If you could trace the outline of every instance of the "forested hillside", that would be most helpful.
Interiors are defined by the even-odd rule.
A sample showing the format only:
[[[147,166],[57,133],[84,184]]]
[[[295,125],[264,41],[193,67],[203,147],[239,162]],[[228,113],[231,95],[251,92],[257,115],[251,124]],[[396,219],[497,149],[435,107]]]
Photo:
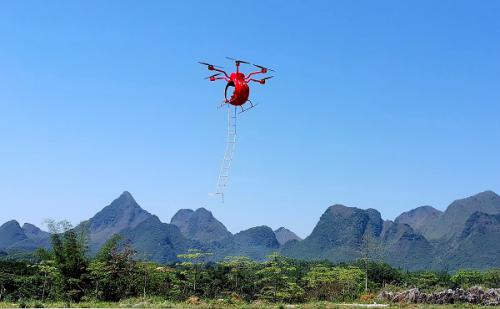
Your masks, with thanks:
[[[487,269],[500,266],[500,197],[490,190],[471,197],[454,201],[443,213],[429,206],[423,206],[403,213],[393,221],[382,219],[382,215],[375,209],[362,209],[340,205],[333,205],[324,212],[309,236],[303,240],[289,229],[282,227],[274,231],[269,226],[258,226],[233,234],[207,209],[201,208],[196,210],[180,209],[168,223],[161,222],[159,218],[140,207],[129,192],[125,192],[95,215],[77,226],[75,230],[87,233],[88,237],[89,255],[95,255],[105,242],[115,235],[121,235],[121,245],[131,246],[142,259],[162,263],[178,262],[178,254],[186,253],[190,248],[212,253],[206,260],[214,262],[223,260],[227,256],[246,256],[255,261],[262,261],[272,252],[279,252],[285,256],[308,261],[327,260],[334,263],[345,262],[349,263],[362,258],[388,263],[393,266],[408,270],[436,269],[449,271],[465,268]],[[22,225],[13,220],[0,226],[0,251],[13,256],[29,255],[38,248],[50,248],[50,234],[29,223]]]

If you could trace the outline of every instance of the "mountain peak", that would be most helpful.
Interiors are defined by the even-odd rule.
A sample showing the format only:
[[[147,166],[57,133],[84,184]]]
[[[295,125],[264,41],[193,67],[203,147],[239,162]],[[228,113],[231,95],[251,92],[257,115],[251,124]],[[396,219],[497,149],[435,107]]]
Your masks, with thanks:
[[[199,208],[195,211],[188,209],[181,209],[171,218],[171,224],[176,225],[185,237],[203,242],[209,242],[221,240],[231,235],[231,234],[221,222],[216,219],[210,211],[204,208]]]
[[[481,192],[471,197],[481,199],[495,199],[500,197],[495,193],[496,192],[490,190],[486,190],[486,191]]]
[[[127,191],[124,191],[120,196],[112,201],[110,205],[106,206],[103,210],[110,208],[114,209],[117,211],[127,211],[146,212],[148,212],[141,208],[132,195],[132,194]]]
[[[494,191],[485,191],[463,199],[456,200],[448,206],[442,217],[442,219],[436,227],[435,232],[436,238],[444,237],[449,238],[459,235],[463,229],[468,218],[474,213],[479,211],[480,212],[488,214],[496,214],[500,213],[500,198]]]
[[[184,220],[190,218],[194,212],[194,210],[190,209],[179,209],[172,218],[171,221],[175,220],[180,219]]]
[[[274,231],[276,238],[281,246],[288,242],[292,240],[303,240],[293,232],[288,229],[284,227],[281,227]]]
[[[330,206],[329,209],[351,209],[355,207],[344,206],[346,205],[340,204],[334,204]]]
[[[124,191],[115,201],[119,202],[123,204],[137,204],[131,193],[127,191]]]
[[[11,220],[6,222],[1,226],[3,227],[7,227],[12,228],[21,229],[20,223],[16,220]]]
[[[328,213],[339,214],[349,214],[356,210],[358,208],[353,207],[349,207],[341,204],[335,204],[329,207],[328,207],[324,214]]]
[[[212,213],[208,210],[203,207],[199,207],[201,208],[196,209],[195,213],[207,214],[212,215]]]
[[[35,234],[46,233],[36,226],[32,224],[28,223],[24,223],[22,227],[26,234]]]
[[[152,216],[151,214],[140,207],[132,196],[128,191],[125,191],[109,205],[105,207],[89,220],[90,238],[93,245],[91,249],[95,249],[101,245],[113,235],[119,233],[125,229],[134,228],[142,222]]]
[[[243,242],[251,246],[263,246],[273,248],[279,248],[279,244],[277,240],[273,230],[269,227],[265,225],[257,226],[240,232],[235,235],[236,242]]]
[[[411,211],[401,214],[396,220],[396,222],[405,223],[409,224],[416,231],[421,232],[428,240],[449,240],[456,236],[459,236],[464,228],[467,220],[474,213],[478,211],[487,214],[496,214],[500,213],[500,198],[494,191],[489,190],[464,198],[455,200],[448,206],[444,212],[439,211],[431,208],[420,207]],[[418,223],[415,222],[417,219]]]
[[[11,220],[0,226],[0,248],[7,248],[19,242],[27,240],[27,237],[21,227],[18,221],[14,220]]]
[[[494,210],[500,209],[500,197],[494,191],[488,190],[476,194],[472,196],[456,200],[448,206],[447,211],[454,208],[459,207],[463,207],[468,208],[471,203],[475,204],[478,202],[484,206],[488,208],[487,210],[496,209]]]
[[[396,218],[394,222],[398,224],[406,224],[410,226],[413,230],[421,234],[426,235],[429,233],[441,217],[443,212],[432,207],[427,205],[425,206],[421,206],[409,211],[403,213]]]

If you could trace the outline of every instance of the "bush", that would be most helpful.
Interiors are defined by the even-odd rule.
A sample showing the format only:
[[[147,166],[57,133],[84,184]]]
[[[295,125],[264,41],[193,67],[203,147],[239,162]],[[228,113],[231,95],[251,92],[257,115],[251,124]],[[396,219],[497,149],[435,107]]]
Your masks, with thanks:
[[[373,302],[376,297],[376,295],[372,293],[365,293],[367,294],[362,294],[359,299],[360,299],[361,302]]]
[[[500,288],[500,268],[495,268],[497,269],[491,269],[485,272],[483,276],[483,279],[484,283],[487,287],[494,288]]]
[[[33,304],[33,308],[44,308],[44,304],[38,301],[37,301]]]
[[[474,285],[477,285],[483,283],[483,278],[482,273],[476,270],[459,270],[458,272],[453,275],[450,279],[451,281],[455,286],[456,287],[460,287],[465,289],[470,287]]]

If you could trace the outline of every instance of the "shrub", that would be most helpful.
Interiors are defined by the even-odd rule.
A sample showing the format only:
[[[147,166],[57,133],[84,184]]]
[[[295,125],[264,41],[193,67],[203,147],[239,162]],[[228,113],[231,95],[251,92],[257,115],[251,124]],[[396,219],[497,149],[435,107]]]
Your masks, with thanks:
[[[483,276],[483,280],[485,285],[491,288],[500,288],[500,268],[495,268],[497,269],[491,269],[485,272]]]
[[[467,288],[471,287],[471,286],[483,283],[483,278],[482,273],[476,270],[459,270],[458,272],[453,275],[450,279],[452,283],[454,283],[456,287]]]

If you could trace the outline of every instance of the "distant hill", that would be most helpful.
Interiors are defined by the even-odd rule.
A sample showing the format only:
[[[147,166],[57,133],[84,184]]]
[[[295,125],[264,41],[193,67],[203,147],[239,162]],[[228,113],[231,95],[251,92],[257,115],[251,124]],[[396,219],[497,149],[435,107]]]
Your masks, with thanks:
[[[461,233],[464,228],[467,221],[472,214],[479,211],[488,214],[496,214],[500,213],[500,197],[495,193],[491,191],[486,191],[467,198],[456,200],[448,206],[445,212],[441,212],[429,206],[420,207],[400,215],[395,221],[408,224],[414,229],[421,232],[428,240],[448,240]]]
[[[36,243],[46,243],[48,246],[48,241],[50,237],[50,233],[43,231],[39,228],[34,225],[29,223],[25,223],[22,227],[22,229],[27,237],[27,238]]]
[[[150,260],[158,262],[165,263],[176,261],[178,254],[186,253],[189,249],[200,248],[199,244],[190,240],[183,236],[178,227],[172,224],[163,223],[155,216],[152,216],[135,226],[122,231],[123,242],[136,250],[140,259]]]
[[[195,211],[188,209],[181,209],[175,214],[171,220],[171,224],[176,225],[185,237],[202,242],[208,243],[221,240],[232,236],[232,235],[221,222],[214,218],[211,212],[204,208],[200,208]]]
[[[380,236],[380,240],[383,247],[383,260],[389,264],[410,270],[428,269],[431,267],[433,259],[433,247],[429,241],[422,235],[414,230],[407,224],[402,224],[390,221],[386,221],[384,224],[384,229]]]
[[[84,227],[88,229],[90,246],[91,252],[95,253],[109,238],[115,234],[119,234],[124,231],[135,228],[141,223],[152,217],[150,213],[141,208],[129,192],[125,191],[109,205],[105,207],[90,219],[82,223],[76,228],[80,228]]]
[[[177,226],[183,235],[190,240],[196,242],[191,244],[193,246],[197,242],[199,247],[212,253],[209,260],[220,260],[227,256],[247,256],[257,260],[263,260],[265,256],[280,249],[280,245],[273,230],[266,226],[255,227],[247,230],[242,231],[234,235],[228,231],[224,225],[213,216],[211,212],[203,208],[200,208],[195,211],[188,209],[181,209],[172,217],[171,224]]]
[[[404,267],[408,269],[420,269],[431,265],[431,258],[432,247],[423,236],[413,231],[410,226],[382,220],[379,212],[373,209],[366,210],[340,205],[334,205],[327,209],[310,235],[302,241],[291,242],[285,245],[282,252],[286,255],[296,258],[303,258],[311,260],[326,259],[336,262],[349,262],[360,258],[367,239],[372,241],[371,247],[375,254],[374,258],[387,261],[396,266]]]
[[[442,238],[449,239],[461,233],[465,227],[467,220],[476,212],[481,212],[487,214],[496,214],[500,213],[500,197],[495,193],[491,191],[486,191],[467,198],[457,200],[450,204],[438,221],[434,224],[432,229],[428,234],[428,239],[438,239]]]
[[[17,221],[12,220],[3,224],[0,228],[0,248],[8,249],[9,248],[23,242],[27,242],[28,238],[21,227]]]
[[[18,250],[31,251],[37,248],[49,248],[49,240],[50,234],[42,231],[38,228],[31,224],[25,223],[22,228],[17,221],[11,220],[0,226],[0,249],[7,250]]]
[[[456,200],[448,206],[445,212],[441,212],[431,209],[424,209],[418,208],[399,216],[395,221],[406,222],[415,229],[420,231],[433,245],[433,268],[452,270],[465,267],[474,268],[500,267],[500,223],[497,219],[496,215],[500,214],[500,197],[492,191],[486,191],[467,198]]]
[[[383,260],[395,266],[410,270],[425,269],[455,270],[459,268],[483,268],[500,267],[500,197],[491,191],[485,191],[474,196],[455,201],[443,212],[426,205],[403,213],[393,221],[383,220],[378,210],[334,205],[326,209],[310,235],[303,240],[291,231],[283,227],[274,231],[266,226],[255,227],[233,234],[205,208],[195,210],[181,209],[175,214],[170,223],[164,223],[158,218],[140,207],[129,192],[123,192],[120,196],[90,219],[79,225],[75,229],[87,228],[89,235],[91,253],[95,253],[113,234],[121,234],[123,243],[136,249],[138,258],[166,263],[177,261],[177,256],[193,248],[212,253],[209,260],[220,260],[227,256],[247,256],[255,260],[262,260],[269,254],[276,251],[294,258],[311,260],[326,259],[336,262],[352,261],[358,258],[368,242],[373,259]],[[46,248],[50,246],[50,234],[29,223],[22,226],[13,219],[0,226],[0,252],[4,255],[10,252],[29,252],[41,247]]]
[[[378,237],[382,231],[383,223],[380,214],[375,209],[363,210],[352,207],[348,207],[341,205],[335,205],[328,208],[322,216],[310,235],[302,241],[289,242],[284,247],[282,252],[286,255],[297,258],[314,259],[326,259],[334,261],[350,261],[355,259],[359,256],[355,253],[359,248],[364,234],[368,234],[374,238]]]
[[[403,213],[396,218],[394,222],[402,224],[407,224],[412,227],[413,230],[425,236],[432,232],[432,231],[441,217],[443,212],[436,209],[430,206],[422,206],[415,209]]]
[[[288,229],[284,228],[285,227],[281,227],[274,231],[274,232],[278,241],[278,242],[281,246],[285,244],[290,241],[295,240],[299,241],[302,240],[302,239],[293,232]]]
[[[211,248],[214,253],[216,259],[220,259],[226,256],[247,256],[255,260],[262,260],[271,253],[279,250],[280,246],[275,234],[271,228],[266,226],[258,226],[240,232],[220,243],[221,247],[216,246]]]
[[[454,270],[460,268],[478,268],[482,269],[489,268],[500,267],[500,214],[493,215],[480,212],[474,212],[465,223],[462,231],[449,240],[438,242],[436,248],[436,259],[434,268]]]

